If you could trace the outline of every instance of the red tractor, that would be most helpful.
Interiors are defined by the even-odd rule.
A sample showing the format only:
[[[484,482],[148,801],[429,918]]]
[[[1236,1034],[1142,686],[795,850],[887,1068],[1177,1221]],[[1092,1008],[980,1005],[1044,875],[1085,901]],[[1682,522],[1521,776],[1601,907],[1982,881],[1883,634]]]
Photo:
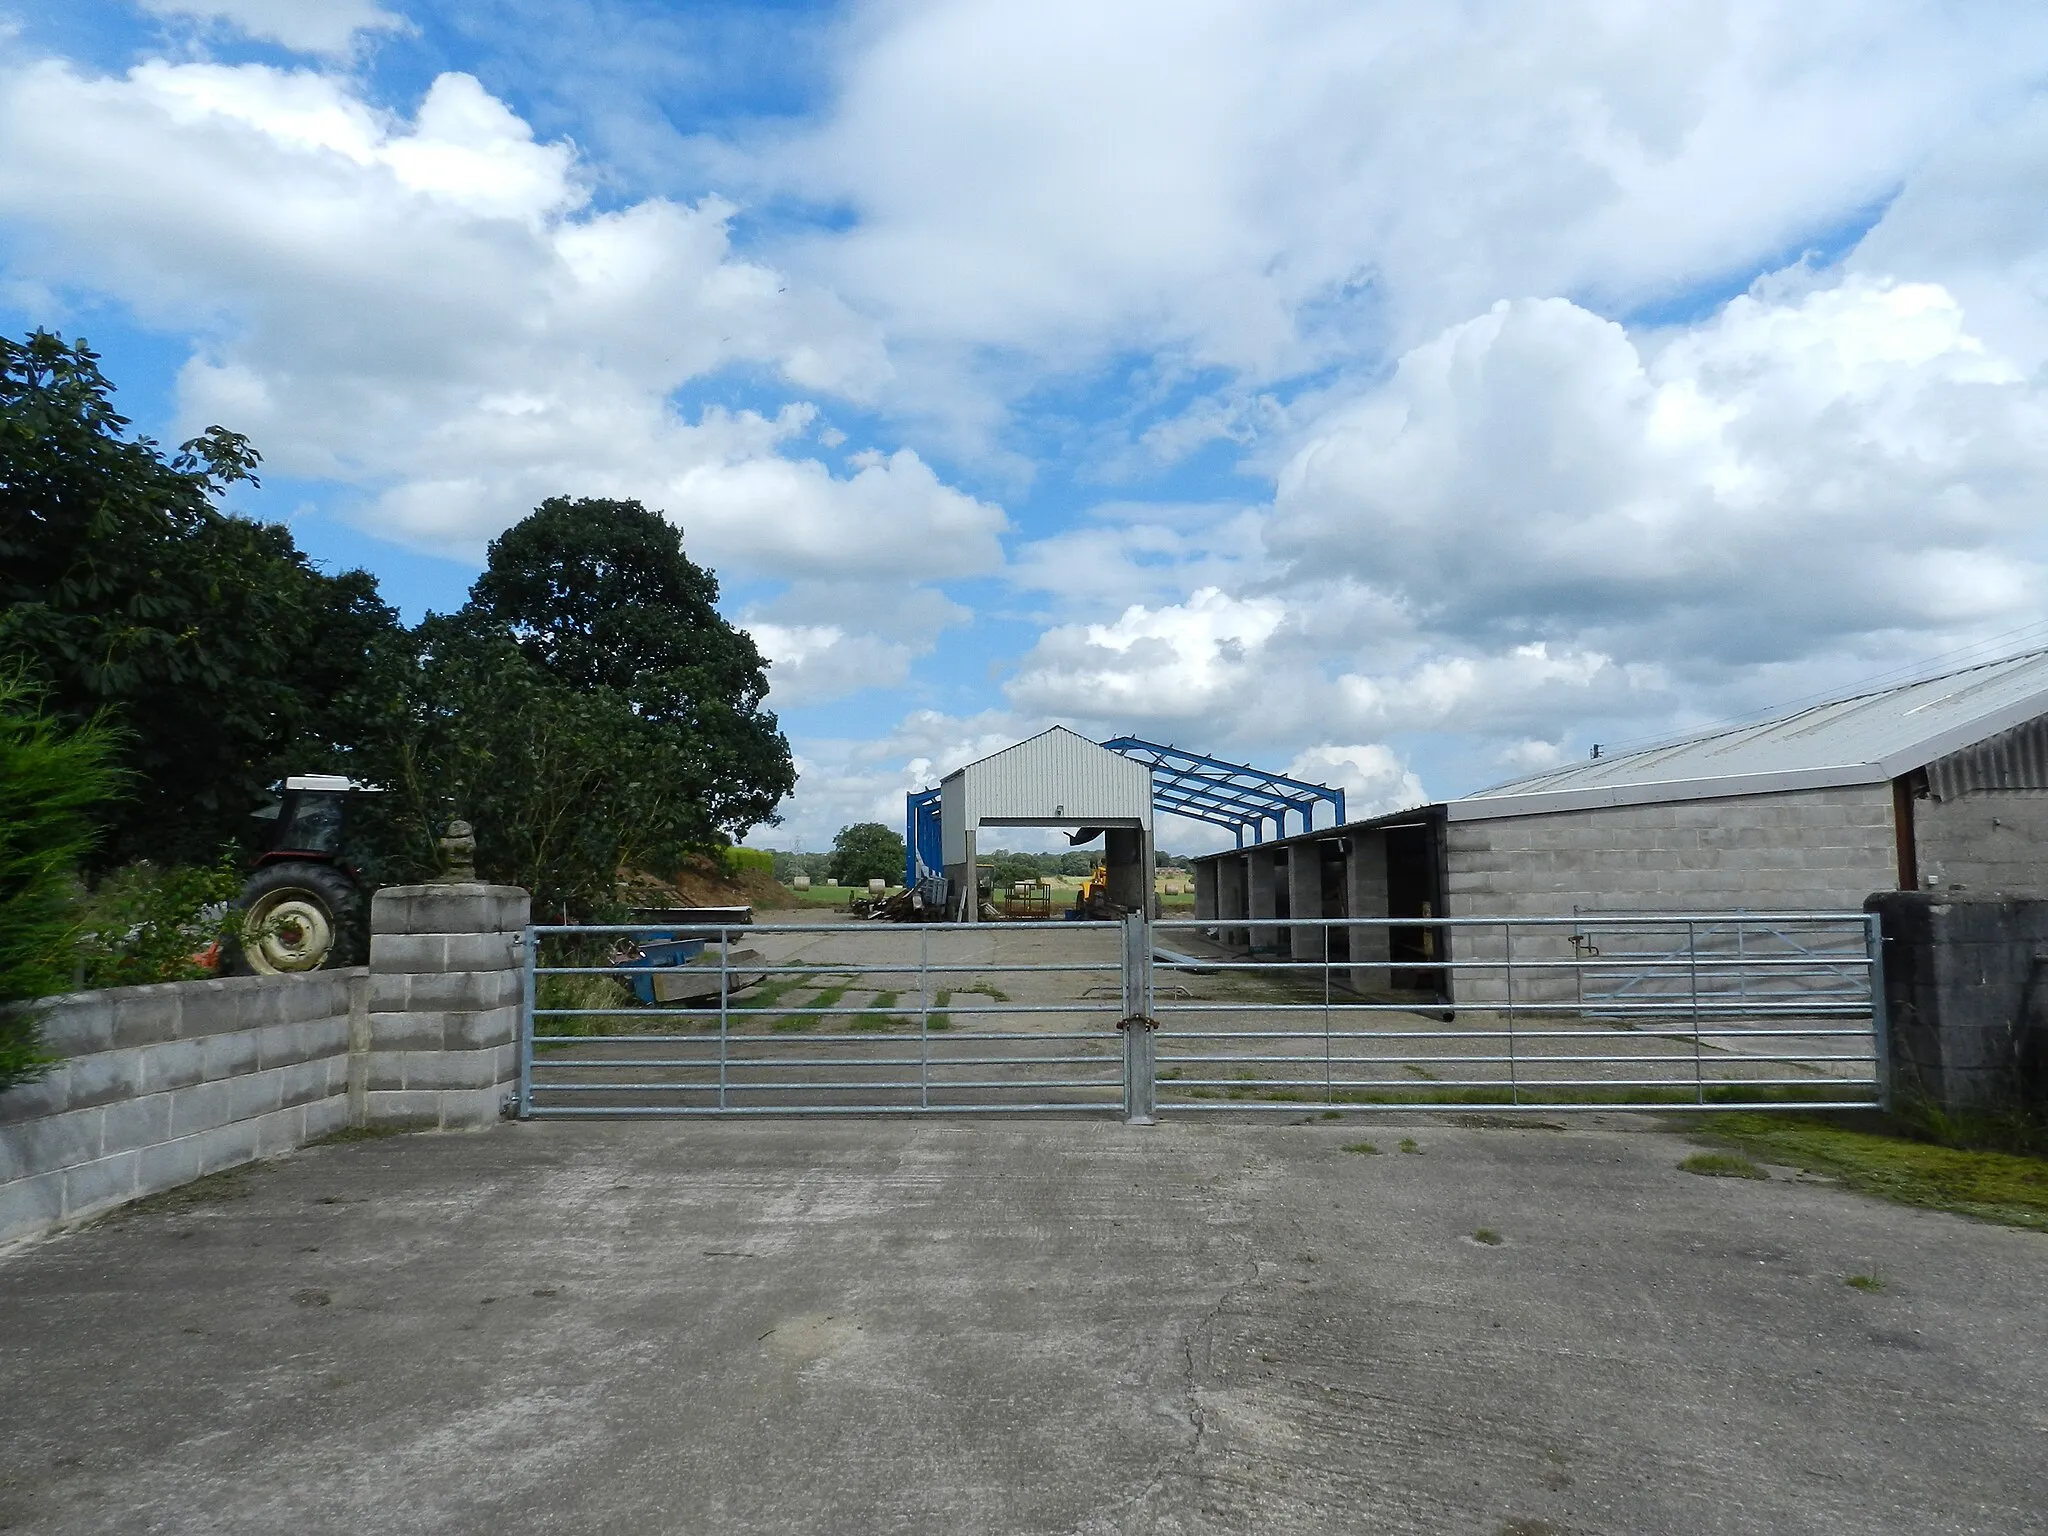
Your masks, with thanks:
[[[255,974],[287,974],[362,963],[366,942],[367,890],[359,872],[344,860],[343,832],[350,805],[358,796],[379,791],[337,775],[313,774],[287,777],[274,804],[253,814],[275,824],[238,901],[243,913],[236,969]]]

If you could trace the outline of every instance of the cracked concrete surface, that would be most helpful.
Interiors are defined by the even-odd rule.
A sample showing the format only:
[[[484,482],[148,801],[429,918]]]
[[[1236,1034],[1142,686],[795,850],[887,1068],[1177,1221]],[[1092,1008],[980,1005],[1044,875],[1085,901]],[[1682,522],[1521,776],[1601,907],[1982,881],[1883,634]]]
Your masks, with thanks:
[[[1808,1180],[1707,1180],[1675,1169],[1691,1147],[1645,1121],[1606,1115],[1556,1131],[1358,1117],[1345,1124],[1217,1121],[1136,1129],[1100,1122],[548,1124],[316,1148],[183,1198],[0,1257],[0,1529],[43,1532],[921,1531],[1060,1532],[2003,1532],[2048,1528],[2048,1239],[1866,1200]],[[1882,1277],[1875,1294],[1846,1286],[1850,1273]],[[1344,1153],[1363,1134],[1384,1152]]]

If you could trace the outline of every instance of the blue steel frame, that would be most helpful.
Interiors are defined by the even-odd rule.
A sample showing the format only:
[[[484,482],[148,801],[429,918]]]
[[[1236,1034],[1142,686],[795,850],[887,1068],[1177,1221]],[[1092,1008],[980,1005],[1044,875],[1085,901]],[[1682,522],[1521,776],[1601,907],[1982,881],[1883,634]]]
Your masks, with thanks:
[[[906,853],[905,889],[914,889],[922,876],[943,874],[943,846],[940,813],[941,789],[936,787],[906,795],[905,847]]]
[[[1101,743],[1107,749],[1146,763],[1152,770],[1154,809],[1232,829],[1241,848],[1248,827],[1255,843],[1263,842],[1269,820],[1280,838],[1288,835],[1287,816],[1290,811],[1300,818],[1299,832],[1312,831],[1315,805],[1328,804],[1334,812],[1333,825],[1342,825],[1347,817],[1343,790],[1305,782],[1247,765],[1240,765],[1134,737],[1120,737]]]
[[[1144,763],[1151,769],[1154,809],[1232,829],[1241,848],[1249,827],[1254,843],[1264,842],[1268,821],[1282,838],[1288,835],[1287,818],[1289,811],[1300,817],[1299,833],[1312,830],[1316,804],[1328,804],[1334,812],[1333,826],[1346,822],[1345,791],[1131,737],[1120,737],[1101,743],[1106,748]],[[906,886],[914,886],[922,873],[942,873],[943,857],[940,818],[940,789],[936,787],[906,795]]]

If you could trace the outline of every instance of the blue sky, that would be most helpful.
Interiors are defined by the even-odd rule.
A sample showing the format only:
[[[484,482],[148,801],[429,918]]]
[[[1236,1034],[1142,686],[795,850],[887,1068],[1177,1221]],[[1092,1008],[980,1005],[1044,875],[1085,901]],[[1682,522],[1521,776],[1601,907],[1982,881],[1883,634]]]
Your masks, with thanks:
[[[2048,213],[2048,23],[2034,7],[1890,3],[1301,4],[912,1],[837,5],[241,0],[70,0],[0,9],[0,323],[89,336],[140,428],[172,441],[217,420],[255,439],[268,472],[239,510],[288,522],[316,558],[371,569],[407,615],[458,605],[487,540],[548,494],[637,496],[673,516],[762,646],[804,777],[767,844],[821,846],[847,820],[897,817],[903,791],[1049,723],[1166,739],[1345,786],[1357,811],[1386,809],[1946,658],[1998,655],[2044,638]],[[1168,847],[1208,846],[1204,828],[1167,827]]]

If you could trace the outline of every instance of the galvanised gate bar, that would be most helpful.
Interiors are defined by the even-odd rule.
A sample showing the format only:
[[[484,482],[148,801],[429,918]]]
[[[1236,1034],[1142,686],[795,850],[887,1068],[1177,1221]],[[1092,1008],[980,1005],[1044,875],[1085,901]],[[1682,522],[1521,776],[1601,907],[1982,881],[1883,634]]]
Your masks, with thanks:
[[[547,926],[529,930],[519,1107],[522,1116],[1095,1113],[1147,1121],[1159,1113],[1478,1106],[1504,1110],[1857,1108],[1886,1102],[1887,1062],[1876,918],[1862,914],[1615,914],[1556,918],[1288,921],[1317,936],[1320,959],[1246,958],[1265,935],[1224,930],[1213,920],[895,925],[870,922],[695,928]]]
[[[1427,923],[1322,919],[1284,925],[1317,936],[1323,959],[1242,959],[1239,938],[1200,918],[1154,921],[1158,1111],[1474,1105],[1503,1109],[1862,1108],[1886,1101],[1887,1080],[1879,931],[1874,914],[1719,914],[1437,919]]]
[[[522,1116],[1123,1112],[1127,1076],[1118,1021],[1143,1009],[1127,992],[1129,925],[1110,922],[991,926],[857,922],[708,927],[540,926],[529,931],[519,1111]]]

